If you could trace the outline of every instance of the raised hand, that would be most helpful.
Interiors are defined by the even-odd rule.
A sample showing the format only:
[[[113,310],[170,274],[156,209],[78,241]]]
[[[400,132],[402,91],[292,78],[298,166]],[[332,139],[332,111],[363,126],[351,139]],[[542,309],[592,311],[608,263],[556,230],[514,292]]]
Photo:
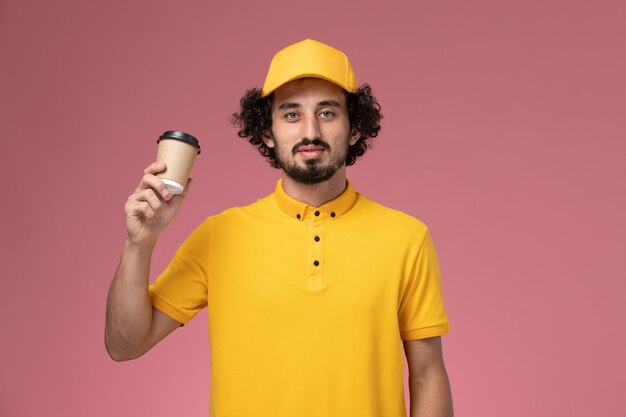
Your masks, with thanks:
[[[155,174],[167,170],[164,162],[154,162],[144,170],[144,175],[134,193],[129,196],[125,205],[126,225],[129,243],[136,245],[153,245],[161,232],[166,228],[176,215],[184,199],[188,193],[192,180],[188,181],[183,194],[175,195],[170,193],[165,185]]]

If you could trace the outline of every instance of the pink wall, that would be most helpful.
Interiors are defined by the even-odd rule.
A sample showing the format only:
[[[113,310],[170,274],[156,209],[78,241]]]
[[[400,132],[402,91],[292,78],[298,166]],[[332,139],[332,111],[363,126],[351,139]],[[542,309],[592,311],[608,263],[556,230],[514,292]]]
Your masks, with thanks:
[[[165,266],[177,245],[206,216],[270,193],[277,176],[248,144],[237,138],[227,119],[246,87],[259,86],[274,51],[309,36],[348,52],[361,82],[370,82],[382,103],[385,125],[373,151],[348,171],[354,185],[362,194],[420,218],[429,225],[438,248],[452,330],[443,342],[458,416],[617,416],[623,412],[621,396],[626,383],[624,304],[626,269],[626,160],[626,62],[624,51],[626,8],[621,1],[339,1],[301,3],[270,1],[140,1],[110,2],[3,0],[0,4],[0,120],[3,131],[0,167],[3,179],[0,314],[0,416],[207,416],[209,370],[206,319],[200,316],[138,361],[120,364],[110,361],[102,344],[106,294],[124,239],[122,205],[156,151],[155,139],[163,130],[182,129],[199,136],[204,150],[194,170],[195,188],[180,216],[162,237],[154,257],[153,274]]]

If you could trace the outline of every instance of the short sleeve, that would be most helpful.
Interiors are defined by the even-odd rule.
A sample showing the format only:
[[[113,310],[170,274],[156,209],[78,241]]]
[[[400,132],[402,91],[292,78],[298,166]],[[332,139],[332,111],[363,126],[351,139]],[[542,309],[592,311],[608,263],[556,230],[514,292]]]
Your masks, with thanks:
[[[448,318],[443,303],[440,273],[434,245],[427,229],[422,243],[414,257],[409,279],[405,280],[406,284],[403,293],[398,314],[400,333],[403,340],[420,339],[442,335],[448,332]]]
[[[187,323],[203,308],[207,306],[208,290],[208,279],[204,265],[207,261],[206,257],[209,252],[210,225],[206,221],[197,228],[177,250],[171,262],[166,268],[149,287],[149,292],[152,305],[160,311],[183,324]]]

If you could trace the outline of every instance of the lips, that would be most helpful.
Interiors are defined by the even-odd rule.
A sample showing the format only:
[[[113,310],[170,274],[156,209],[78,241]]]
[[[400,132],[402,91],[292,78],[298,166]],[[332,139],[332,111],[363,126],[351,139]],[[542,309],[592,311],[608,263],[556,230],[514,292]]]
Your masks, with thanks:
[[[320,157],[323,151],[324,151],[324,147],[316,145],[306,145],[304,146],[300,146],[298,149],[298,154],[302,156],[303,158],[308,159],[314,159]]]
[[[298,155],[302,158],[306,160],[315,159],[320,158],[325,150],[330,150],[330,146],[325,142],[320,139],[310,140],[305,138],[299,143],[295,145],[292,149],[293,155]]]
[[[300,152],[306,152],[321,151],[325,150],[323,146],[315,145],[304,145],[299,147],[298,147],[297,151]]]

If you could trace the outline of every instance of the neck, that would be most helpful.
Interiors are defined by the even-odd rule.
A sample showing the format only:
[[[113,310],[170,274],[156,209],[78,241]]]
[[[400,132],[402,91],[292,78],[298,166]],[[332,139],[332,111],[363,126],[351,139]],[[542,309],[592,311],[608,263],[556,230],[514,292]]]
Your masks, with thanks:
[[[283,189],[288,195],[294,199],[312,206],[318,207],[340,195],[346,189],[346,175],[344,166],[338,170],[329,180],[320,183],[308,185],[296,182],[289,177],[283,172],[282,179]]]

